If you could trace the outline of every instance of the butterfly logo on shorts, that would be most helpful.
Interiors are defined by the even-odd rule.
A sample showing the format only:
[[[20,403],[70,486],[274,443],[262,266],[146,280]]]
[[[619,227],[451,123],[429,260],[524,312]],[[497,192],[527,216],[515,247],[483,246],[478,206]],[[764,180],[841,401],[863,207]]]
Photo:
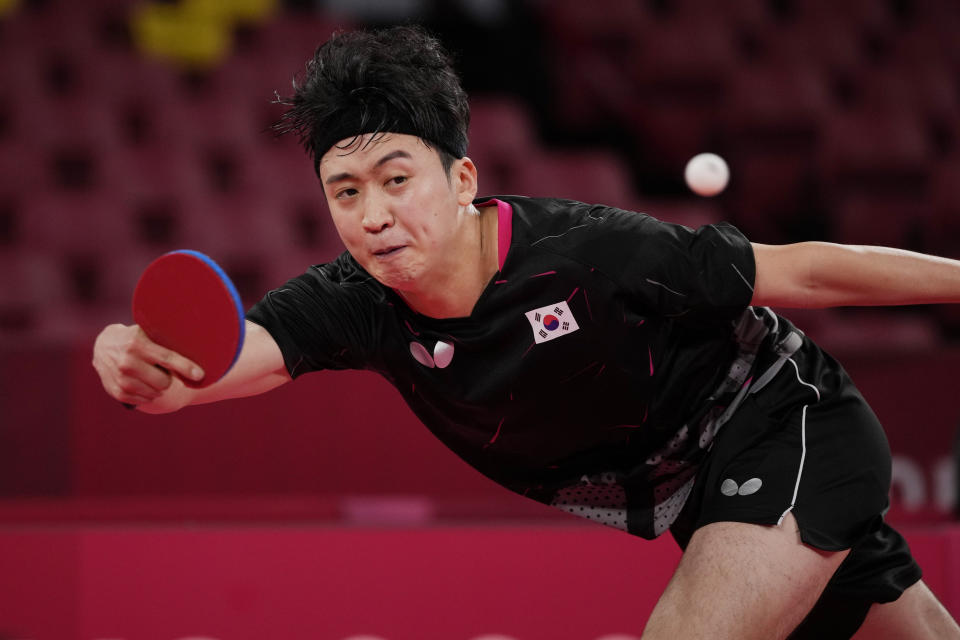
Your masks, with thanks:
[[[758,492],[763,484],[761,478],[752,478],[744,482],[743,484],[738,486],[737,482],[729,478],[723,481],[720,490],[723,495],[728,496],[732,496],[736,495],[745,496],[751,495]]]

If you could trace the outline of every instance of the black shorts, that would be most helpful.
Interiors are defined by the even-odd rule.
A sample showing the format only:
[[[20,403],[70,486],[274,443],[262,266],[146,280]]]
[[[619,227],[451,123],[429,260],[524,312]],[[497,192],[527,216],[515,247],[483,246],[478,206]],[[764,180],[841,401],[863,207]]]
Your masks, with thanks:
[[[698,472],[693,491],[670,532],[684,549],[695,530],[712,522],[731,521],[775,526],[789,512],[796,518],[803,543],[827,551],[851,549],[810,616],[811,620],[828,607],[849,611],[853,630],[858,627],[871,604],[896,600],[905,589],[921,579],[921,571],[902,536],[882,519],[889,505],[891,458],[888,443],[879,421],[840,365],[806,338],[802,346],[763,389],[747,398],[715,439],[706,461]],[[813,635],[809,637],[846,637],[850,635]]]

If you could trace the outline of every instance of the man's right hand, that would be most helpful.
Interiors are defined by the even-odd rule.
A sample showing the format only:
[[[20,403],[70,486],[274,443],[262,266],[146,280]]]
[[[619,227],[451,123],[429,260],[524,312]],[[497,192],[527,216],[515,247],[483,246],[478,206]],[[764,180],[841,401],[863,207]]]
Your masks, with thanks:
[[[121,402],[134,405],[156,405],[153,409],[161,411],[172,411],[188,404],[188,389],[179,378],[201,381],[204,374],[200,367],[188,359],[151,341],[138,325],[113,324],[104,328],[95,340],[92,364],[99,375],[104,388],[109,395]]]

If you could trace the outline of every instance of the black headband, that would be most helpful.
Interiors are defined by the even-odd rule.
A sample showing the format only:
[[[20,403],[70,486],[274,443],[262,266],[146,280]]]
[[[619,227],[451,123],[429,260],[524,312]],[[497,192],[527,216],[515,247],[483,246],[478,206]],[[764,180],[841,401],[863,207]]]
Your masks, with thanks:
[[[422,125],[418,127],[414,120],[405,115],[405,109],[394,108],[389,97],[375,87],[367,87],[350,92],[353,104],[349,108],[342,109],[336,118],[328,118],[336,124],[314,133],[315,169],[319,174],[319,164],[322,156],[341,141],[345,140],[349,142],[362,135],[372,133],[393,133],[417,136],[434,147],[442,150],[459,159],[466,155],[466,139],[453,144],[448,140],[440,140],[426,132]],[[445,136],[455,138],[461,136]]]

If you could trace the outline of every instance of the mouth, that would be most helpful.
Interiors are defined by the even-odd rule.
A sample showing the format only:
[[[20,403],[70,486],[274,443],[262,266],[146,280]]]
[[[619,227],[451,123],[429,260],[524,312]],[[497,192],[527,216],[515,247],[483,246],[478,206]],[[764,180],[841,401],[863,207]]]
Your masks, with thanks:
[[[396,254],[406,247],[403,245],[399,245],[397,246],[387,247],[373,251],[373,255],[378,258],[387,258],[392,256]]]

